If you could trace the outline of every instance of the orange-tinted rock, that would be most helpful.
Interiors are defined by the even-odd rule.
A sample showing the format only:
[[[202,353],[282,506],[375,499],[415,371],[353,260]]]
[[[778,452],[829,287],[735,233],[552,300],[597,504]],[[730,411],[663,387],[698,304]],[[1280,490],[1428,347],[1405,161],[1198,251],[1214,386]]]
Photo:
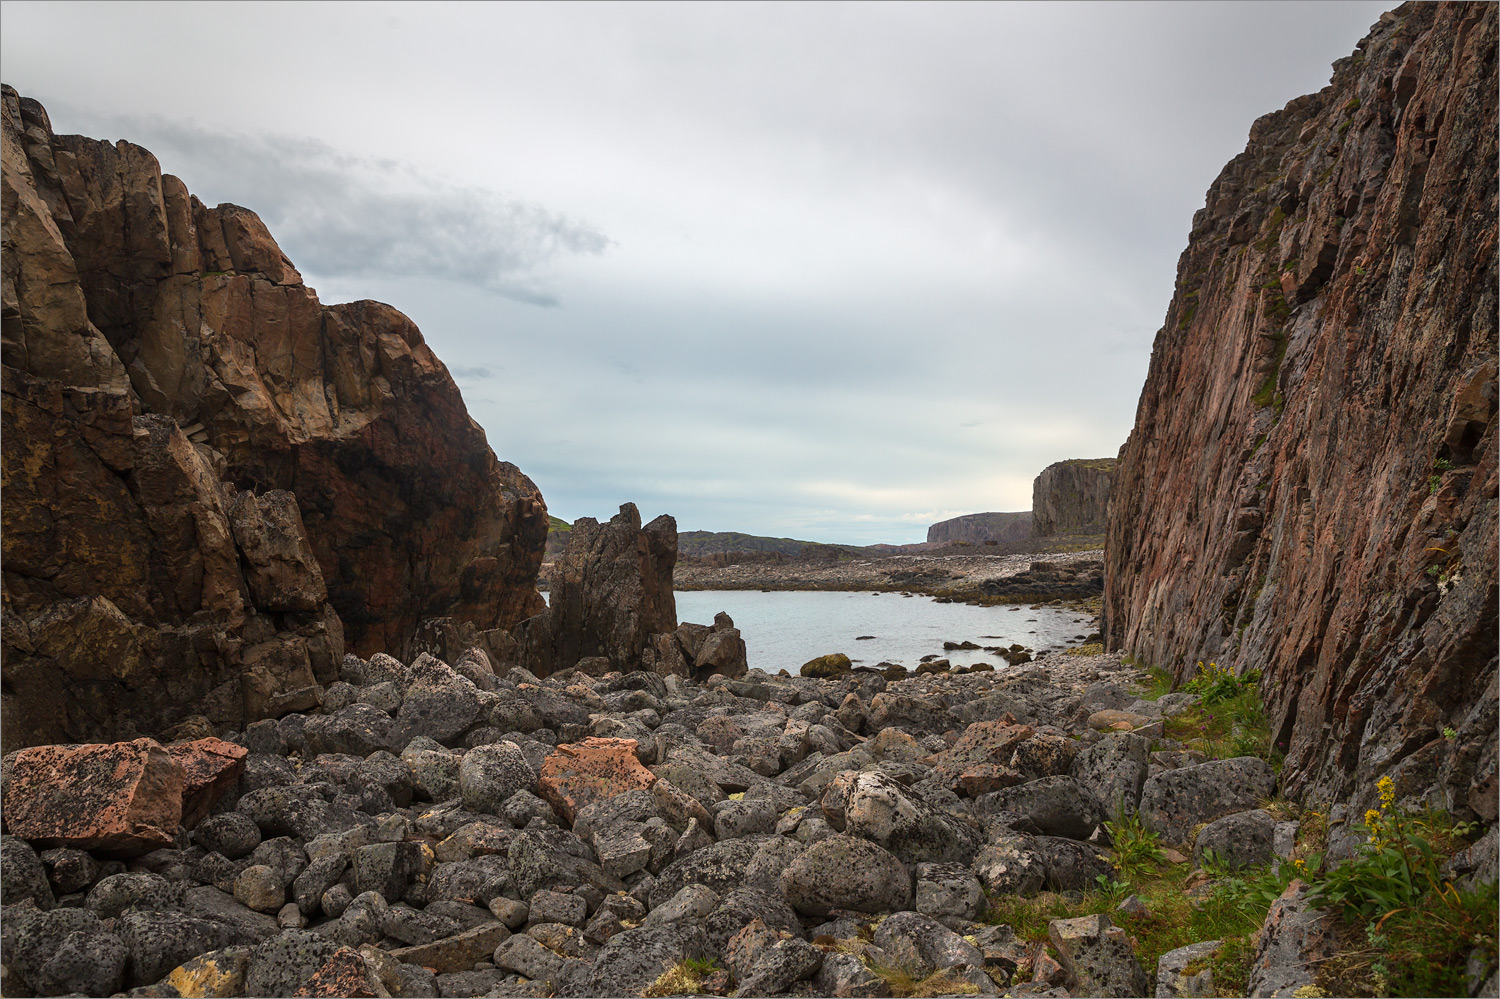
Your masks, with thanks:
[[[171,845],[181,820],[185,772],[169,752],[153,740],[141,739],[128,743],[31,747],[14,756],[2,801],[10,833],[45,847],[66,847],[132,855]]]
[[[208,814],[214,803],[235,784],[244,769],[248,750],[244,747],[215,738],[203,738],[194,741],[167,747],[169,755],[183,768],[185,779],[182,801],[181,826],[191,829]]]
[[[635,757],[636,739],[588,738],[579,743],[559,745],[543,762],[539,782],[540,794],[571,824],[578,811],[589,804],[633,790],[650,787],[656,777]]]
[[[1293,797],[1350,802],[1355,814],[1375,800],[1375,781],[1390,775],[1400,799],[1474,816],[1495,815],[1497,612],[1496,228],[1498,8],[1486,3],[1409,4],[1382,16],[1352,56],[1336,61],[1330,86],[1255,121],[1246,147],[1213,182],[1179,263],[1176,293],[1156,339],[1132,434],[1119,455],[1110,499],[1104,625],[1109,646],[1188,679],[1199,661],[1259,669],[1274,738],[1286,752],[1282,789]]]
[[[364,959],[358,952],[346,947],[338,950],[308,979],[293,993],[294,997],[350,997],[357,999],[373,999],[384,992],[372,974]]]

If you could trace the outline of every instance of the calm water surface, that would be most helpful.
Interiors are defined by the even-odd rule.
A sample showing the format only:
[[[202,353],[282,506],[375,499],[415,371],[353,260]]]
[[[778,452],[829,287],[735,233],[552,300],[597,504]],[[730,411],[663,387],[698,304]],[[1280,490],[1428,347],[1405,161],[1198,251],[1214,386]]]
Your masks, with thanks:
[[[749,666],[773,673],[784,668],[795,675],[802,664],[817,656],[842,651],[857,663],[894,662],[914,669],[923,655],[939,654],[960,666],[983,661],[1004,669],[1005,661],[981,650],[944,652],[943,641],[1002,646],[1018,643],[1038,651],[1059,648],[1095,630],[1090,615],[1053,608],[1031,609],[1027,606],[978,607],[959,603],[941,604],[926,596],[902,597],[899,593],[727,590],[723,591],[676,591],[678,621],[711,624],[716,611],[728,612],[746,641]]]

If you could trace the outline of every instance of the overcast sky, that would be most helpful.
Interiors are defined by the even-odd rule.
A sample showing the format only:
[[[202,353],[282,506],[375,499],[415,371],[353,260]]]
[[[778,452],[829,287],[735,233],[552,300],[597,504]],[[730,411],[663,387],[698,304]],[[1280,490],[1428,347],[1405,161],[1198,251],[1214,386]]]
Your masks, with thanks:
[[[47,106],[56,130],[140,142],[208,204],[228,201],[257,210],[325,303],[375,297],[410,314],[453,373],[495,451],[535,479],[557,517],[608,516],[626,499],[690,528],[856,543],[924,541],[927,524],[963,513],[1029,509],[1033,476],[1056,459],[1114,455],[1130,430],[1155,331],[1162,322],[1192,217],[1221,166],[1242,149],[1253,119],[1323,85],[1387,3],[937,4],[90,4],[0,3],[0,76]]]

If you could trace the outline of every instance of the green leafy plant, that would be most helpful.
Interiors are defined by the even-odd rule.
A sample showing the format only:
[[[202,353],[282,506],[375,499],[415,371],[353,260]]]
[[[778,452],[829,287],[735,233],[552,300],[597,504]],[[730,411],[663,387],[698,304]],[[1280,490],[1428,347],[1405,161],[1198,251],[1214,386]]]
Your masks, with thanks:
[[[1439,474],[1433,474],[1428,476],[1428,483],[1429,495],[1435,494],[1441,486],[1442,478]]]
[[[1167,855],[1156,833],[1146,828],[1137,814],[1123,814],[1123,807],[1117,806],[1114,818],[1104,824],[1112,842],[1115,856],[1114,865],[1121,875],[1128,878],[1135,878],[1155,874],[1161,865],[1167,862]]]

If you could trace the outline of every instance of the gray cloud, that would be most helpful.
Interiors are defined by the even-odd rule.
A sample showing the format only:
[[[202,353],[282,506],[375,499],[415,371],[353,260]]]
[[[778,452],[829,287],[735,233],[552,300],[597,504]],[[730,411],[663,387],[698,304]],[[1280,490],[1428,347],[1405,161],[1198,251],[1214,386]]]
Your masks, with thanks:
[[[491,369],[484,366],[457,366],[449,368],[451,376],[456,380],[487,380],[493,377]]]
[[[205,203],[232,202],[257,211],[298,268],[323,277],[432,277],[474,285],[531,305],[556,306],[559,300],[547,284],[547,268],[561,257],[603,254],[611,241],[595,227],[532,203],[475,187],[449,184],[389,159],[349,156],[318,140],[277,134],[242,135],[213,131],[152,116],[110,118],[95,135],[116,132],[153,151],[166,173],[178,174]],[[71,117],[87,120],[90,115],[69,109]]]

